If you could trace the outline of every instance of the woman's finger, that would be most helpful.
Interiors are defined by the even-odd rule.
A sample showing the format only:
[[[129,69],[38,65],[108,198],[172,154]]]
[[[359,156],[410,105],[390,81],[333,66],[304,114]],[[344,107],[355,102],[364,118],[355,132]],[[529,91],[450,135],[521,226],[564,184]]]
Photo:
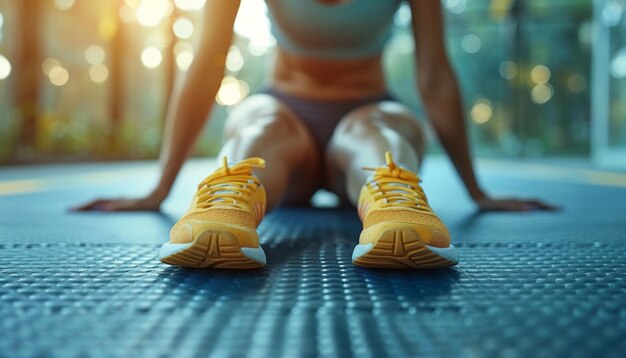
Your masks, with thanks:
[[[559,209],[558,207],[550,204],[548,204],[540,200],[529,200],[528,203],[532,205],[534,210],[540,210],[555,211]]]
[[[523,211],[546,210],[558,210],[558,208],[554,206],[545,203],[539,200],[531,200],[509,199],[500,199],[496,200],[490,200],[480,203],[480,211]]]
[[[86,211],[93,210],[97,207],[102,205],[102,204],[106,202],[106,200],[101,199],[97,199],[92,201],[85,204],[69,208],[70,211]]]

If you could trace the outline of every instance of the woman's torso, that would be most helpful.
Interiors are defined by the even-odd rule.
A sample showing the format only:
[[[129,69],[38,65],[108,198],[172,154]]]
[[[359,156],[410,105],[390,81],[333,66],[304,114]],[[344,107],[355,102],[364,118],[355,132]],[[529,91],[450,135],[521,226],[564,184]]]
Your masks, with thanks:
[[[278,42],[278,49],[270,84],[278,89],[298,96],[326,100],[347,100],[378,94],[386,90],[381,61],[381,51],[390,35],[393,17],[402,0],[266,0],[273,32]]]

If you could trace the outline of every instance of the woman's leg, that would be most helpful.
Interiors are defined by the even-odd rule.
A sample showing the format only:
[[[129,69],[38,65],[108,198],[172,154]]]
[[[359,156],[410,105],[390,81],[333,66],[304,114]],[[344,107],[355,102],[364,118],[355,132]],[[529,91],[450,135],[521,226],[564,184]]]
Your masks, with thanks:
[[[376,167],[385,163],[385,151],[391,151],[397,161],[416,173],[423,157],[425,140],[420,126],[416,118],[402,105],[396,102],[388,101],[364,106],[353,111],[344,117],[338,125],[327,149],[326,161],[331,189],[340,195],[346,195],[350,202],[356,206],[360,190],[370,173],[363,171],[362,167]]]
[[[159,252],[159,258],[162,262],[179,266],[247,269],[260,267],[266,264],[266,256],[260,245],[257,227],[263,216],[263,206],[270,208],[279,205],[287,192],[305,196],[307,187],[300,185],[291,185],[294,181],[289,179],[294,173],[303,174],[309,181],[301,183],[314,183],[317,179],[314,175],[319,172],[311,163],[319,163],[319,154],[305,127],[293,113],[269,95],[257,95],[248,99],[237,107],[228,118],[225,128],[226,142],[220,154],[234,163],[255,156],[265,158],[266,168],[255,173],[264,187],[267,201],[263,202],[261,191],[248,185],[247,190],[238,190],[240,181],[251,180],[251,168],[259,165],[259,161],[250,161],[241,165],[231,177],[227,170],[220,170],[199,188],[191,208],[172,228],[169,241],[162,246]]]
[[[260,94],[251,97],[236,107],[230,115],[225,125],[225,143],[219,155],[219,159],[226,155],[229,161],[235,162],[247,158],[257,156],[263,158],[266,162],[266,168],[256,173],[262,184],[266,187],[268,209],[278,206],[283,200],[290,201],[307,200],[317,188],[320,158],[314,142],[307,129],[296,116],[293,112],[270,95]],[[295,178],[297,172],[299,180],[290,180]]]
[[[410,171],[416,172],[423,154],[424,140],[418,123],[402,105],[392,102],[384,102],[357,109],[349,114],[341,121],[332,138],[327,159],[335,183],[344,181],[343,187],[334,190],[345,190],[350,201],[356,206],[363,224],[358,243],[353,251],[352,262],[357,266],[381,268],[432,268],[452,266],[458,262],[458,252],[450,243],[449,230],[430,208],[415,176]],[[358,197],[370,173],[362,171],[361,166],[376,167],[377,176],[363,192],[363,198]],[[395,168],[396,162],[391,157],[385,158],[386,151],[391,151],[395,159],[406,166],[407,170]]]

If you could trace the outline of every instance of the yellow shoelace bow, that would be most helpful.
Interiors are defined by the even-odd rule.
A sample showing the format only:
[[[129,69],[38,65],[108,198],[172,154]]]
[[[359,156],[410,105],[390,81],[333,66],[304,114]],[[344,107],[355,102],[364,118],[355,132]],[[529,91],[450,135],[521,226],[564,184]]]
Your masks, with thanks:
[[[374,171],[374,175],[373,180],[368,183],[368,189],[374,200],[385,200],[381,207],[400,206],[413,208],[426,211],[430,211],[425,193],[419,184],[421,180],[418,175],[402,168],[398,166],[393,160],[391,152],[385,152],[386,166],[375,168],[363,167],[364,170]]]
[[[261,185],[258,178],[252,174],[253,169],[258,168],[265,168],[265,160],[256,157],[243,160],[230,167],[228,165],[226,156],[222,161],[222,167],[214,173],[207,177],[198,185],[197,202],[198,207],[203,208],[209,208],[216,205],[225,205],[248,210],[252,209],[249,199],[252,191]]]

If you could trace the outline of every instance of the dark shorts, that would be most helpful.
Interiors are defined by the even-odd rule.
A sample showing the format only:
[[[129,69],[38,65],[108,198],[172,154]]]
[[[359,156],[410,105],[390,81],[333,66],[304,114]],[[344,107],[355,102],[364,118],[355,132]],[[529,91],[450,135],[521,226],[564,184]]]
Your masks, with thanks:
[[[280,91],[274,88],[268,88],[260,92],[271,95],[294,112],[308,129],[320,150],[325,150],[339,121],[350,112],[358,108],[366,105],[384,101],[394,101],[394,98],[387,93],[356,100],[342,101],[325,101],[308,99],[291,95]]]

